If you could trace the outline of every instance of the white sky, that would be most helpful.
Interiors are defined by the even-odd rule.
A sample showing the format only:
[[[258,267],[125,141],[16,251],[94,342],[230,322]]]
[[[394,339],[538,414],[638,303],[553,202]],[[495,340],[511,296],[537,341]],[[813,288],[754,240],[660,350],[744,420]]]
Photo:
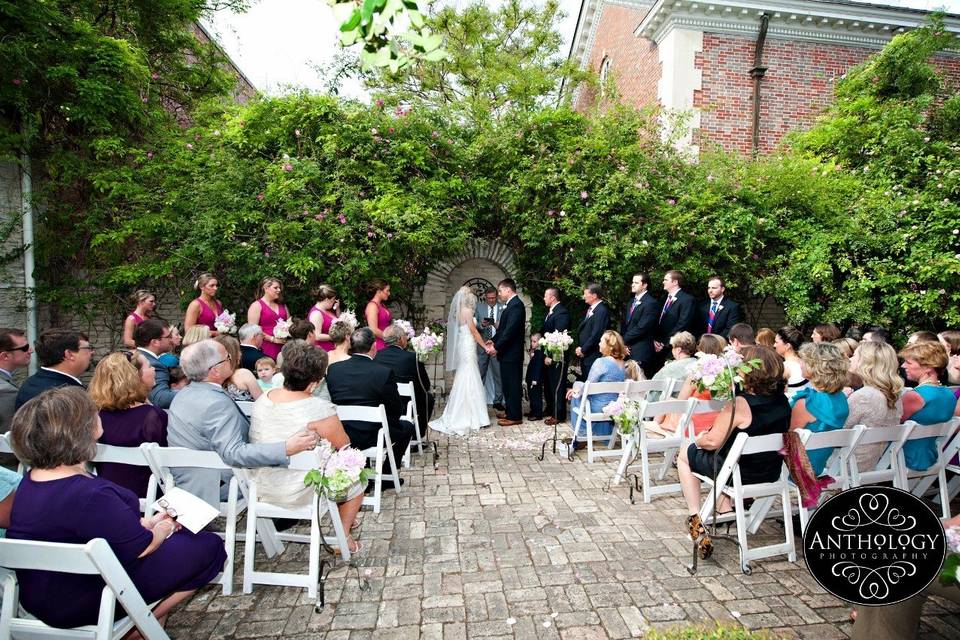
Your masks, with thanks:
[[[248,77],[258,89],[270,94],[282,93],[287,86],[295,86],[318,90],[323,89],[323,82],[312,66],[330,62],[338,48],[338,29],[329,6],[324,0],[258,0],[246,13],[238,14],[222,10],[204,24],[235,63]],[[561,50],[565,56],[573,35],[581,0],[560,0],[561,8],[567,15],[560,27],[566,42]],[[367,94],[358,81],[352,80],[341,88],[340,94],[346,97],[364,98]],[[495,6],[501,3],[497,0],[487,0],[490,5]],[[450,4],[466,4],[462,1],[455,0]]]
[[[321,78],[312,66],[329,63],[338,49],[337,39],[338,29],[326,0],[254,0],[255,4],[244,14],[220,11],[205,25],[236,64],[260,90],[270,94],[282,93],[289,86],[319,90],[323,88]],[[929,10],[943,8],[952,13],[960,13],[960,0],[855,0],[853,1]],[[560,0],[561,10],[567,14],[559,27],[566,41],[561,51],[565,55],[569,48],[581,4],[580,0]],[[340,94],[345,97],[366,98],[367,94],[358,81],[351,79],[341,87]],[[447,0],[448,4],[463,5],[469,0]],[[500,0],[486,0],[492,6],[500,5]]]

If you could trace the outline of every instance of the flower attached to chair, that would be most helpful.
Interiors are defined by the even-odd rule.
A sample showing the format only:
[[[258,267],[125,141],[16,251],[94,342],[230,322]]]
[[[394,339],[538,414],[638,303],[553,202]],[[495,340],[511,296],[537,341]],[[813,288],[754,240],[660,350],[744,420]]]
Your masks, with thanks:
[[[696,353],[697,361],[688,368],[687,375],[697,386],[698,393],[708,389],[713,399],[727,399],[731,397],[731,387],[742,383],[743,376],[761,365],[760,359],[744,361],[741,355],[732,347],[727,347],[721,355],[706,354],[701,352]]]
[[[224,334],[234,334],[237,330],[235,319],[235,314],[230,313],[226,308],[214,319],[214,327],[217,332]]]
[[[275,338],[282,339],[286,339],[290,337],[290,329],[292,325],[292,320],[278,319],[274,328],[273,335]]]
[[[408,340],[412,340],[416,335],[412,324],[408,321],[402,319],[399,319],[392,321],[403,330],[407,336]]]
[[[347,446],[337,451],[327,439],[321,439],[315,450],[318,457],[318,469],[309,470],[304,478],[304,485],[313,487],[317,494],[335,501],[340,501],[346,498],[351,487],[358,483],[366,483],[374,474],[374,470],[365,467],[366,461],[366,455],[360,450]]]
[[[443,335],[438,334],[433,332],[430,327],[425,327],[421,334],[412,338],[410,342],[412,347],[418,358],[422,362],[427,362],[431,353],[441,353],[443,346]]]
[[[945,539],[948,553],[940,573],[940,583],[946,586],[951,585],[955,585],[960,586],[960,526],[945,528]]]
[[[551,358],[558,365],[562,363],[565,353],[573,343],[573,338],[569,335],[567,330],[548,332],[543,335],[540,341],[539,345],[547,357]]]
[[[603,407],[602,412],[611,418],[621,434],[626,435],[632,434],[638,428],[640,421],[640,413],[641,407],[639,401],[630,399],[621,393],[616,400],[609,403]]]

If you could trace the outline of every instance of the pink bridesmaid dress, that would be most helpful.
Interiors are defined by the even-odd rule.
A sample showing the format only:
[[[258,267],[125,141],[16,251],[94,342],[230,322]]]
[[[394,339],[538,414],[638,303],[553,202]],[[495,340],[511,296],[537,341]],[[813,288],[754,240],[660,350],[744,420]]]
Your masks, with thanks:
[[[378,306],[377,327],[381,332],[389,326],[392,320],[392,316],[389,310],[382,304]],[[376,340],[376,345],[378,350],[385,349],[387,345],[379,336]]]
[[[261,308],[260,319],[260,325],[266,335],[273,336],[276,324],[279,319],[288,320],[289,316],[286,307],[282,304],[278,305],[279,313],[273,311],[261,298],[258,302]],[[271,342],[264,341],[261,347],[264,354],[276,360],[281,350],[283,345]]]
[[[135,327],[138,326],[147,319],[136,313],[135,309],[127,316],[133,319]]]
[[[216,319],[222,311],[222,305],[219,300],[215,300],[216,312],[212,309],[204,302],[202,298],[197,298],[201,310],[197,319],[197,324],[206,326],[212,331],[216,331],[215,324]]]
[[[318,305],[314,305],[308,314],[308,318],[312,316],[315,311],[319,313],[321,317],[321,327],[319,333],[326,334],[328,335],[331,326],[336,319],[336,317],[329,314],[320,309]],[[325,352],[330,352],[334,350],[335,346],[333,342],[328,340],[315,340],[315,346],[322,348]]]

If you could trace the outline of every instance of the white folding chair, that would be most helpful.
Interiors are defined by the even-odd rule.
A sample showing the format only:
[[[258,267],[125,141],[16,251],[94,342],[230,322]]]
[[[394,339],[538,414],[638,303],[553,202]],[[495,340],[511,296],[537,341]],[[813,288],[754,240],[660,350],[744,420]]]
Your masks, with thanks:
[[[916,423],[909,421],[904,424],[888,427],[865,427],[857,443],[857,448],[865,448],[874,444],[884,444],[885,448],[876,464],[871,469],[860,469],[855,450],[849,461],[849,482],[851,487],[888,482],[895,484],[899,483],[902,447]]]
[[[135,626],[147,640],[169,640],[168,636],[147,605],[106,541],[98,537],[84,545],[20,540],[0,539],[0,567],[12,570],[3,577],[3,594],[0,609],[0,640],[8,640],[12,637],[21,638],[80,638],[100,640],[122,639]],[[102,591],[96,624],[69,629],[53,628],[19,610],[18,587],[14,570],[37,570],[86,575],[99,575],[106,584]],[[128,614],[115,622],[117,600]]]
[[[926,438],[936,438],[936,450],[939,454],[938,458],[927,470],[919,471],[907,468],[901,446],[900,450],[899,481],[895,486],[908,491],[921,498],[934,483],[938,483],[939,500],[943,518],[950,518],[949,489],[946,477],[946,468],[960,449],[960,437],[956,434],[960,421],[960,416],[945,422],[931,425],[916,425],[907,437],[907,441]]]
[[[237,406],[246,417],[251,417],[253,409],[254,403],[253,401],[236,401]]]
[[[710,491],[698,514],[704,524],[713,522],[714,493],[719,491],[731,497],[734,507],[741,567],[744,573],[751,573],[750,562],[757,559],[786,554],[790,562],[795,562],[796,558],[793,527],[787,522],[785,526],[785,542],[750,548],[747,535],[751,532],[748,523],[748,515],[755,516],[744,511],[744,499],[755,498],[751,511],[759,508],[765,514],[770,511],[769,502],[779,497],[782,503],[784,517],[789,518],[792,512],[788,469],[782,462],[779,479],[772,482],[744,484],[741,479],[739,460],[741,456],[761,453],[778,452],[783,448],[783,434],[775,434],[750,437],[745,433],[739,433],[718,472],[716,484],[708,477],[698,474],[694,474],[709,487]],[[726,485],[732,478],[733,486]]]
[[[0,434],[0,453],[5,454],[15,455],[10,443],[10,433]],[[18,463],[17,472],[22,475],[24,474],[25,468],[22,462],[21,463],[18,458]]]
[[[320,519],[325,514],[329,514],[335,535],[325,541],[338,546],[344,561],[349,561],[351,554],[336,503],[324,497],[311,496],[310,504],[295,508],[279,506],[260,500],[256,476],[251,469],[234,468],[234,472],[245,488],[247,499],[247,516],[243,573],[243,593],[251,593],[254,584],[307,587],[308,597],[316,600],[319,580],[319,558],[321,542]],[[285,541],[309,544],[307,574],[298,574],[256,571],[254,565],[255,557],[256,529],[260,519],[274,518],[309,519],[311,523],[310,535],[283,533],[277,535]],[[318,454],[314,451],[304,451],[291,457],[287,468],[306,472],[319,466]]]
[[[125,464],[140,467],[150,467],[150,463],[142,447],[122,447],[98,443],[96,455],[91,462],[96,463],[104,463]],[[148,483],[146,498],[139,498],[141,511],[147,517],[151,516],[153,512],[152,505],[156,502],[158,483],[156,476],[151,473]]]
[[[825,448],[834,448],[824,467],[824,474],[833,478],[833,482],[822,488],[823,491],[842,490],[850,488],[850,460],[859,440],[867,428],[862,425],[849,429],[840,429],[817,433],[804,429],[798,430],[798,434],[807,451]],[[802,534],[805,530],[810,516],[810,510],[803,506],[799,487],[794,486],[796,495]],[[811,507],[815,510],[817,505]],[[825,494],[821,493],[820,498]]]
[[[423,440],[420,434],[418,415],[415,398],[415,390],[412,382],[406,383],[397,383],[398,390],[401,400],[406,399],[407,405],[403,419],[411,422],[414,426],[414,437],[410,442],[403,457],[402,464],[403,468],[409,468],[412,448],[416,444],[419,455],[423,455]]]
[[[376,446],[365,449],[364,452],[368,459],[373,460],[375,465],[374,490],[372,495],[366,495],[363,500],[363,505],[372,506],[374,513],[379,513],[381,508],[382,480],[387,479],[393,481],[396,492],[400,492],[399,474],[392,447],[392,443],[389,432],[389,425],[384,404],[376,407],[341,405],[337,405],[337,413],[341,422],[350,421],[356,421],[380,424]],[[385,455],[392,473],[386,474],[382,473],[382,467],[384,460]]]
[[[619,433],[615,427],[610,435],[598,436],[593,436],[593,422],[599,422],[610,421],[610,417],[600,411],[592,411],[590,401],[591,396],[602,394],[626,394],[630,387],[631,381],[615,382],[593,382],[587,381],[580,391],[580,402],[578,408],[571,410],[577,416],[573,424],[574,441],[585,440],[587,448],[587,463],[593,463],[595,458],[612,457],[620,457],[623,450],[613,448]],[[594,450],[594,440],[606,440],[608,449],[602,452]],[[586,436],[578,436],[582,425],[586,426]]]
[[[664,401],[672,399],[674,394],[682,383],[682,381],[675,379],[663,379],[661,380],[653,380],[627,381],[628,385],[626,395],[631,399],[637,400]]]

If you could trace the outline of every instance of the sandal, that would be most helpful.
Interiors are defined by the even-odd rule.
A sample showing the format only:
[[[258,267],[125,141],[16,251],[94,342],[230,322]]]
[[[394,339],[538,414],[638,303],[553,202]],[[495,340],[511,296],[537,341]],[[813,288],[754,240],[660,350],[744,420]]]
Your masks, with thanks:
[[[704,560],[710,557],[713,551],[713,546],[711,538],[707,535],[706,530],[698,514],[688,516],[687,525],[689,534],[692,540],[696,542],[699,557]]]
[[[355,519],[350,528],[350,531],[354,531],[358,530],[361,526],[361,522],[357,519]]]
[[[359,554],[363,551],[364,547],[363,543],[358,540],[352,540],[355,544],[355,548],[350,548],[351,555],[355,555]],[[350,547],[349,542],[347,547]]]

